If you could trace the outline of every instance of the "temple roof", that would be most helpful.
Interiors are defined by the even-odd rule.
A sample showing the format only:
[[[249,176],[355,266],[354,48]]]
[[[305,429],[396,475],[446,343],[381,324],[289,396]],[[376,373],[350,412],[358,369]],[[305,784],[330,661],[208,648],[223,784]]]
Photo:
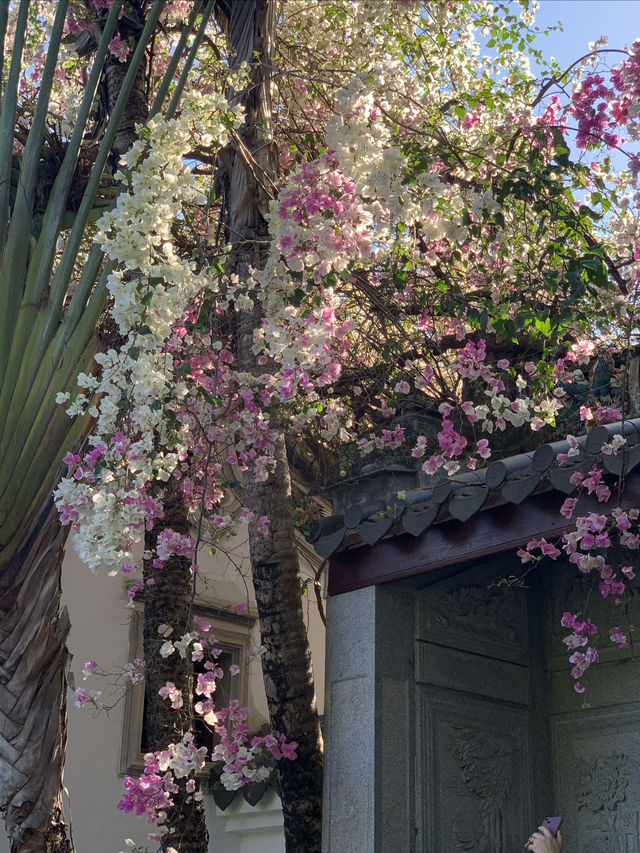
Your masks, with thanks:
[[[320,556],[327,558],[344,549],[376,544],[383,539],[407,533],[417,538],[431,527],[449,521],[467,522],[473,517],[495,507],[522,504],[535,494],[553,492],[566,496],[574,495],[579,487],[570,480],[576,472],[587,475],[600,453],[604,469],[614,475],[628,474],[640,465],[640,418],[594,428],[571,443],[568,439],[541,445],[535,450],[494,461],[484,469],[457,474],[425,486],[420,486],[420,472],[404,465],[365,466],[357,477],[346,478],[332,488],[334,514],[316,520],[309,525],[306,536]],[[614,435],[622,435],[627,443],[616,453],[602,453],[602,446],[612,441]],[[568,460],[562,455],[571,452]]]

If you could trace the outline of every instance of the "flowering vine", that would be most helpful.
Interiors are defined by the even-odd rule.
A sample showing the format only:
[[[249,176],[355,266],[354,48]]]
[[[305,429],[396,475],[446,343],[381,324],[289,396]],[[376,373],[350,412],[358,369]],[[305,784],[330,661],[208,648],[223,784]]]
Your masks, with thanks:
[[[278,104],[296,119],[275,129],[281,171],[268,214],[267,262],[241,281],[231,267],[226,233],[225,160],[241,153],[242,109],[221,92],[243,89],[247,68],[233,76],[218,62],[215,85],[191,89],[175,118],[150,120],[116,177],[123,187],[112,210],[102,217],[97,238],[114,267],[109,277],[110,311],[123,343],[97,355],[95,373],[83,373],[58,395],[71,417],[88,413],[97,420],[85,452],[70,451],[55,498],[63,522],[72,524],[75,547],[91,569],[135,575],[141,555],[157,569],[175,555],[188,559],[197,575],[199,546],[213,547],[232,533],[237,520],[222,510],[232,472],[248,471],[257,482],[267,481],[275,466],[274,449],[280,430],[307,437],[341,463],[347,446],[361,456],[398,450],[417,463],[429,484],[478,468],[501,456],[508,441],[527,450],[559,433],[570,436],[564,465],[581,452],[574,432],[634,415],[626,358],[637,336],[636,298],[640,271],[638,157],[634,152],[616,172],[607,157],[608,150],[637,142],[639,82],[636,41],[615,69],[595,71],[599,50],[575,70],[570,98],[538,85],[503,28],[497,55],[483,53],[476,31],[496,14],[490,3],[402,4],[402,15],[375,2],[336,3],[344,13],[344,49],[337,46],[327,4],[285,4],[282,23],[298,35],[313,23],[325,59],[305,83],[294,71],[300,38],[290,38],[278,86],[295,96]],[[278,734],[250,739],[245,708],[216,706],[215,687],[221,675],[212,641],[190,627],[178,640],[163,634],[158,654],[206,662],[196,679],[196,709],[221,739],[207,756],[190,735],[146,756],[143,776],[128,779],[121,807],[163,827],[179,779],[196,798],[196,775],[210,758],[223,766],[221,781],[231,789],[267,776],[267,760],[294,759],[297,747]],[[607,559],[615,538],[630,551],[639,547],[638,510],[618,508],[575,518],[582,493],[608,505],[617,491],[599,463],[570,477],[578,497],[567,497],[560,512],[571,525],[558,543],[535,539],[518,552],[527,564],[562,555],[607,598],[622,601],[634,569]],[[562,616],[576,691],[599,654],[593,640],[599,630],[584,612]],[[151,551],[142,545],[144,534],[164,519],[162,483],[177,487],[192,520],[193,534],[165,526]],[[258,305],[263,315],[252,340],[260,372],[241,371],[235,356],[235,320]],[[178,712],[187,697],[169,680],[159,694]],[[607,633],[617,647],[630,642],[633,627],[620,620]],[[270,536],[270,518],[246,511],[239,520]],[[624,436],[614,436],[601,450],[607,457],[625,453]],[[593,153],[592,166],[571,161],[571,144]],[[347,78],[331,70],[341,49],[349,59]],[[530,32],[530,4],[524,3],[516,32]],[[115,38],[110,51],[125,62],[129,46]],[[219,169],[209,185],[202,177],[204,163]],[[75,702],[99,700],[82,687]],[[256,184],[265,177],[250,163]],[[138,579],[130,599],[145,589]]]

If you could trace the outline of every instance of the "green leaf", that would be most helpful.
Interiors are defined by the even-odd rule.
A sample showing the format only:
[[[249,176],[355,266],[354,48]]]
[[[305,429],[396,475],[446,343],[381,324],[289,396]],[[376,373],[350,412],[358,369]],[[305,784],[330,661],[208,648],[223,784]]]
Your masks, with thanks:
[[[582,204],[579,209],[579,214],[580,218],[589,218],[595,221],[599,221],[602,217],[602,216],[587,205]]]
[[[550,317],[544,320],[536,319],[534,323],[536,329],[542,333],[546,337],[550,337],[551,331],[551,322]]]
[[[290,303],[296,307],[300,307],[305,296],[305,291],[299,288],[296,288],[292,297],[289,298]]]
[[[518,343],[516,332],[517,331],[515,322],[509,318],[495,318],[492,322],[497,334],[502,337],[512,341]]]

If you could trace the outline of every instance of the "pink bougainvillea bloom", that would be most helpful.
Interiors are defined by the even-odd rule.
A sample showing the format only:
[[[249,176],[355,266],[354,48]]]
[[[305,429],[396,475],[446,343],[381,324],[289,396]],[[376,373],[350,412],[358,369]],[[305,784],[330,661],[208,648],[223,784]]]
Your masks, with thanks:
[[[82,672],[84,679],[86,679],[90,675],[97,669],[98,665],[97,661],[87,661],[84,665]]]
[[[121,62],[125,62],[131,53],[131,49],[125,40],[123,40],[119,32],[111,40],[109,44],[109,49],[112,55],[113,55]]]
[[[491,455],[491,449],[490,451],[488,440],[482,439],[477,442],[477,451],[480,456],[485,459],[489,458]]]

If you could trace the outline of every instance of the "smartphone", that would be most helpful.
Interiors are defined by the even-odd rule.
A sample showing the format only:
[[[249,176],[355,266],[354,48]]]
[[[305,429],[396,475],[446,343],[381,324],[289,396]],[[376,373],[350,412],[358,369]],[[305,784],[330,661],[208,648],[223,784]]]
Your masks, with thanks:
[[[561,816],[552,816],[543,818],[542,826],[546,827],[550,831],[555,838],[561,825],[562,825],[563,819]]]

